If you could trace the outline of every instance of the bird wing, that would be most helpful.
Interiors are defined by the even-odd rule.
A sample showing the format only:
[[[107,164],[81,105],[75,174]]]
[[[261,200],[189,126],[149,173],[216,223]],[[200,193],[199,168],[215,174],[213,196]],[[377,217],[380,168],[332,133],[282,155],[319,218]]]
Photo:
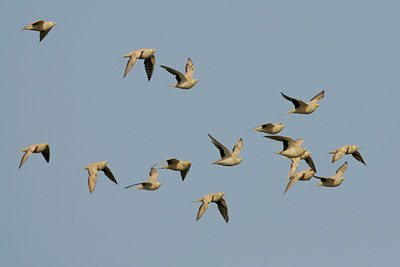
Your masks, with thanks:
[[[185,178],[186,177],[188,172],[189,172],[190,168],[190,166],[184,170],[180,171],[181,176],[182,180],[183,182]]]
[[[336,180],[330,177],[325,177],[313,176],[318,179],[319,179],[323,182],[327,181],[328,180]]]
[[[292,178],[287,185],[286,190],[285,188],[284,195],[292,185],[296,182],[303,177],[304,177],[305,174],[301,175],[298,175]]]
[[[240,153],[243,147],[243,142],[242,138],[240,138],[237,144],[233,147],[231,155],[234,156],[238,156]]]
[[[151,78],[153,73],[155,62],[155,56],[153,55],[151,56],[150,57],[145,59],[144,62],[146,72],[149,82]]]
[[[44,151],[42,152],[41,152],[47,163],[48,161],[49,163],[50,157],[50,149],[48,145],[47,145]]]
[[[345,153],[345,151],[339,149],[339,151],[338,149],[334,155],[333,155],[332,159],[332,163],[333,163],[340,159]]]
[[[305,158],[305,160],[309,167],[315,172],[317,172],[316,169],[315,165],[311,157],[312,156],[307,156],[309,157]]]
[[[208,207],[211,201],[211,199],[212,198],[208,197],[204,199],[203,198],[203,203],[200,207],[197,214],[196,221],[199,220],[204,213]]]
[[[292,98],[286,95],[281,92],[281,95],[286,99],[290,101],[294,104],[295,108],[297,108],[302,105],[306,105],[307,104],[302,101],[294,98]]]
[[[152,167],[150,173],[149,172],[150,177],[148,178],[148,182],[152,183],[156,183],[157,182],[158,172],[155,168]]]
[[[289,174],[289,178],[292,178],[294,176],[297,169],[299,165],[301,159],[299,158],[301,157],[296,157],[298,158],[291,158],[291,163],[292,161],[290,168]]]
[[[336,171],[336,175],[340,176],[344,174],[343,173],[347,170],[347,161]]]
[[[50,29],[46,31],[40,31],[40,41],[38,42],[40,42],[44,39],[51,29]]]
[[[356,152],[352,153],[352,156],[357,160],[361,162],[365,165],[366,165],[366,164],[363,159],[361,155],[357,150]]]
[[[194,72],[194,68],[193,63],[190,58],[188,58],[185,69],[186,73],[185,75],[188,79],[192,79]]]
[[[223,158],[231,156],[231,154],[227,148],[220,143],[209,134],[208,135],[211,139],[213,144],[219,149],[221,158]]]
[[[225,219],[225,220],[227,224],[229,220],[228,211],[228,207],[226,202],[222,197],[220,200],[216,202],[217,205],[220,212],[224,219]]]
[[[41,24],[45,23],[44,22],[44,20],[36,20],[36,21],[32,23],[27,25],[23,28],[21,29],[23,30],[27,29],[27,27],[31,26],[35,26]]]
[[[163,68],[172,74],[176,76],[175,77],[178,82],[178,83],[182,81],[185,81],[186,79],[186,77],[180,72],[174,69],[161,65],[162,69]]]
[[[97,181],[98,171],[96,166],[92,166],[88,168],[89,177],[88,180],[88,185],[90,193],[91,194],[94,190],[96,186]]]
[[[139,185],[143,185],[144,186],[146,184],[152,184],[148,182],[141,182],[139,183],[138,183],[124,187],[124,189],[125,189],[135,186]]]
[[[109,167],[105,166],[103,170],[102,170],[107,177],[112,181],[117,184],[118,184],[118,183],[111,171]]]
[[[294,144],[294,140],[288,137],[282,136],[263,136],[269,138],[270,138],[270,139],[283,142],[283,150],[286,150],[288,147],[293,145]]]
[[[32,152],[31,148],[30,150],[26,151],[22,158],[20,163],[19,168],[21,168],[24,163],[27,159],[32,153]]]
[[[125,72],[123,78],[127,75],[138,59],[140,55],[141,54],[134,52],[136,53],[132,53],[128,62],[127,63],[125,70]]]
[[[318,94],[311,99],[310,102],[316,103],[321,100],[324,96],[324,90]]]

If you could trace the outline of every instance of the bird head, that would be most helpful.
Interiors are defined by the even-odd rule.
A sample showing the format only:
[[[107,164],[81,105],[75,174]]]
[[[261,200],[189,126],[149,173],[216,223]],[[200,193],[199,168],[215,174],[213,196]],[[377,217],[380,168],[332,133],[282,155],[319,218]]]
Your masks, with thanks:
[[[238,158],[239,162],[239,163],[243,161],[243,158]]]
[[[314,106],[316,108],[318,108],[320,105],[321,104],[315,103]]]
[[[196,84],[199,80],[198,79],[194,79],[194,84]]]
[[[150,49],[150,51],[153,55],[156,51],[155,49]]]
[[[189,161],[185,161],[184,163],[190,167],[191,166],[191,162]]]

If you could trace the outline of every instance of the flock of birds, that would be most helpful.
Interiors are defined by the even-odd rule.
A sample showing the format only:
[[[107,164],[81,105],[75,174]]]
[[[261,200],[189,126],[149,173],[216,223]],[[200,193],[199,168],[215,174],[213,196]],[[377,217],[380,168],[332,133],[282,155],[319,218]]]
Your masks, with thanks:
[[[344,179],[342,176],[347,168],[347,161],[339,168],[333,176],[329,177],[325,177],[315,176],[316,168],[311,156],[311,152],[301,146],[304,140],[300,139],[294,140],[290,137],[274,135],[281,131],[286,126],[281,123],[266,123],[253,128],[254,130],[272,135],[263,136],[276,141],[282,142],[283,146],[283,150],[275,153],[286,157],[292,161],[289,170],[289,182],[286,187],[284,194],[298,181],[307,181],[314,177],[321,181],[317,186],[336,187],[340,185]],[[162,182],[157,181],[158,173],[156,166],[164,162],[168,164],[157,169],[168,169],[180,172],[182,181],[184,181],[191,167],[191,162],[179,160],[175,158],[170,158],[154,164],[151,168],[148,180],[130,185],[125,187],[126,189],[137,185],[136,189],[151,190],[157,190],[162,184]],[[138,59],[144,59],[145,69],[149,82],[152,76],[155,64],[155,49],[139,49],[122,56],[122,58],[129,58],[125,70],[123,77],[127,75]],[[240,164],[243,159],[238,157],[243,147],[243,141],[241,137],[231,152],[213,137],[208,134],[212,142],[219,151],[221,159],[217,160],[213,164],[228,166],[234,166]],[[207,194],[193,202],[202,202],[197,214],[196,220],[199,220],[210,204],[212,202],[216,203],[219,210],[227,224],[229,220],[227,203],[223,197],[225,192]],[[160,66],[175,76],[177,83],[170,86],[182,89],[190,89],[197,83],[198,79],[193,79],[194,69],[193,62],[188,58],[184,74],[172,68],[162,65]],[[93,194],[97,181],[98,171],[103,171],[106,176],[114,183],[119,184],[108,166],[108,161],[93,162],[82,169],[87,170],[89,175],[88,182],[89,191]],[[323,99],[325,92],[322,91],[306,103],[298,99],[293,98],[281,93],[284,98],[293,103],[295,108],[286,113],[310,114],[314,112],[319,106],[318,102]],[[20,161],[19,169],[32,153],[41,153],[48,163],[50,160],[50,148],[48,143],[41,143],[32,145],[19,151],[25,153]],[[328,153],[333,154],[332,163],[336,162],[346,154],[350,154],[357,160],[366,165],[366,164],[358,150],[359,146],[355,145],[344,145]],[[26,26],[21,30],[31,30],[40,32],[40,42],[57,23],[49,21],[38,20]],[[310,168],[296,173],[301,160],[304,160]]]

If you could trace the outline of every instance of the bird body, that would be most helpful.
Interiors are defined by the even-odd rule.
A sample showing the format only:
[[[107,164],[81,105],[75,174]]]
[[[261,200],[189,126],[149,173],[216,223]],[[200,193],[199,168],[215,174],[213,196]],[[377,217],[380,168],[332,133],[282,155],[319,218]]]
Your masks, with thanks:
[[[149,81],[151,79],[154,68],[155,62],[155,58],[154,54],[156,51],[155,49],[151,49],[143,48],[145,49],[141,49],[135,50],[121,57],[124,58],[130,58],[127,63],[124,74],[123,79],[128,74],[131,69],[138,59],[144,59],[144,63],[147,76]]]
[[[185,178],[190,169],[191,165],[191,162],[189,161],[182,161],[175,158],[170,158],[165,160],[164,160],[157,163],[153,165],[153,167],[161,163],[166,161],[167,163],[168,164],[164,166],[159,169],[168,169],[178,171],[180,171],[182,180],[183,182]]]
[[[319,101],[324,97],[324,91],[322,91],[310,100],[310,102],[306,103],[300,100],[293,98],[290,97],[286,95],[281,92],[281,95],[286,99],[290,101],[294,104],[295,108],[287,113],[312,114],[318,107],[320,104],[316,103]]]
[[[221,214],[226,222],[227,224],[229,220],[228,212],[228,208],[226,202],[223,198],[223,197],[225,193],[224,192],[220,192],[218,193],[214,193],[208,194],[192,202],[203,202],[203,203],[200,207],[197,214],[196,221],[198,221],[202,216],[208,207],[211,202],[212,202],[216,203]]]
[[[175,75],[177,82],[176,84],[170,85],[170,87],[176,87],[182,89],[189,89],[193,87],[198,81],[198,79],[194,79],[192,78],[194,73],[194,67],[192,62],[190,58],[188,58],[185,70],[186,70],[186,73],[184,74],[176,70],[166,66],[161,65],[162,69],[163,68],[172,74]]]
[[[30,24],[21,29],[23,30],[27,30],[40,31],[40,41],[38,42],[42,41],[52,28],[52,27],[56,25],[56,23],[51,21],[38,20]]]
[[[273,123],[275,124],[270,123],[266,123],[264,124],[263,124],[253,128],[253,129],[257,131],[266,133],[271,134],[276,134],[280,132],[285,126],[284,124],[280,123]]]
[[[135,186],[140,185],[135,189],[141,189],[148,190],[153,191],[151,190],[156,190],[161,186],[162,182],[158,182],[157,179],[158,175],[158,171],[154,168],[152,167],[149,176],[150,174],[150,176],[147,181],[139,183],[134,184],[129,186],[126,186],[125,189]]]
[[[221,165],[226,166],[232,166],[240,164],[240,162],[244,159],[238,157],[241,151],[243,146],[243,141],[241,137],[238,142],[234,147],[231,154],[228,149],[215,139],[209,134],[208,134],[213,144],[219,149],[221,158],[220,160],[213,162],[213,164]]]
[[[287,178],[286,179],[286,180],[290,180],[284,192],[284,195],[292,185],[296,182],[300,180],[301,181],[307,181],[311,179],[314,175],[316,172],[310,168],[306,170],[304,170],[295,174],[294,175]]]
[[[43,157],[45,158],[46,162],[49,162],[50,158],[50,149],[48,143],[42,143],[40,144],[34,144],[19,151],[21,152],[25,152],[20,162],[19,168],[21,168],[24,163],[27,159],[32,153],[42,153]]]
[[[275,152],[276,154],[280,154],[289,158],[296,158],[301,156],[306,152],[306,148],[301,148],[301,144],[303,143],[304,139],[298,139],[295,141],[291,138],[283,136],[263,136],[270,139],[283,142],[283,150],[279,152]]]
[[[336,149],[328,153],[330,154],[334,154],[332,158],[332,163],[336,162],[338,160],[343,156],[346,154],[350,154],[357,160],[361,162],[365,165],[367,165],[366,164],[358,150],[359,146],[355,145],[345,145]]]
[[[91,195],[94,190],[96,186],[97,181],[98,171],[103,171],[106,176],[112,181],[116,184],[118,184],[118,183],[115,178],[110,169],[106,166],[108,162],[109,161],[102,161],[100,162],[95,162],[90,164],[83,168],[81,169],[84,170],[88,170],[89,176],[88,181],[88,185],[90,193]]]
[[[336,187],[338,186],[343,182],[344,178],[342,176],[347,169],[347,160],[336,172],[336,174],[331,177],[323,177],[313,176],[316,178],[321,180],[321,183],[320,183],[314,186]]]

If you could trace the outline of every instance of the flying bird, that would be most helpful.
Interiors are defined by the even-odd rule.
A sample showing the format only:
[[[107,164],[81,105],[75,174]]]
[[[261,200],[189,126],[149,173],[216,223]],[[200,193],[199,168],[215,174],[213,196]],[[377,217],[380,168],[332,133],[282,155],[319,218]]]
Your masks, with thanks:
[[[188,58],[185,69],[186,73],[184,74],[172,68],[161,65],[161,67],[165,69],[172,74],[175,75],[176,81],[177,79],[177,84],[170,85],[170,87],[175,87],[183,89],[189,89],[193,87],[198,81],[198,79],[194,79],[192,78],[194,73],[194,67],[192,62],[190,58]]]
[[[183,182],[185,178],[190,169],[191,165],[191,162],[189,161],[182,161],[175,158],[171,158],[164,160],[157,163],[153,165],[153,167],[163,162],[167,162],[168,165],[166,165],[158,169],[169,169],[177,171],[181,171],[180,172],[182,180]]]
[[[310,168],[306,170],[304,170],[295,174],[294,175],[287,178],[286,179],[286,180],[290,180],[284,192],[284,195],[294,183],[300,180],[303,181],[307,181],[311,179],[314,175],[316,172]]]
[[[322,91],[310,100],[310,102],[306,103],[300,100],[293,98],[290,97],[286,95],[281,92],[282,96],[286,99],[290,101],[294,104],[295,108],[287,113],[309,114],[315,111],[320,104],[316,103],[319,101],[324,97],[324,91]]]
[[[146,72],[148,79],[149,82],[151,78],[153,73],[155,62],[155,58],[154,53],[157,51],[154,49],[148,49],[144,48],[146,49],[139,49],[131,52],[121,57],[124,58],[130,58],[127,63],[125,70],[125,72],[123,78],[126,76],[138,59],[144,59],[144,64]]]
[[[311,157],[311,153],[310,151],[306,151],[304,154],[299,157],[295,158],[291,158],[291,164],[289,173],[289,177],[292,177],[295,173],[298,167],[301,160],[305,160],[306,162],[313,171],[316,172],[316,168],[314,163]]]
[[[32,153],[42,153],[43,157],[45,158],[46,162],[49,162],[50,158],[50,148],[48,144],[49,143],[42,143],[40,144],[35,144],[21,150],[19,151],[21,152],[25,152],[25,153],[22,158],[20,163],[19,168],[21,168],[24,163],[27,159]]]
[[[21,31],[26,30],[40,31],[40,38],[39,42],[41,42],[49,32],[56,24],[57,23],[50,21],[38,20],[34,22],[30,24],[29,24],[23,28],[22,29]]]
[[[84,170],[88,170],[89,176],[88,181],[88,185],[90,193],[91,195],[94,190],[96,186],[98,174],[98,171],[103,171],[106,176],[113,182],[118,185],[118,183],[111,171],[106,165],[107,165],[108,161],[102,161],[100,162],[95,162],[90,164],[83,168],[81,169]]]
[[[126,186],[125,189],[135,186],[140,185],[136,189],[152,190],[156,190],[157,189],[161,186],[162,182],[157,182],[158,172],[155,168],[152,167],[150,172],[149,174],[150,176],[147,181],[139,183],[134,184],[129,186]]]
[[[340,185],[344,179],[344,178],[340,176],[343,175],[347,168],[347,160],[336,172],[336,174],[331,177],[323,177],[313,176],[316,178],[321,180],[321,183],[320,183],[314,186],[322,186],[331,187],[335,187]]]
[[[238,142],[234,147],[231,154],[228,149],[220,143],[209,134],[208,134],[211,139],[212,143],[219,149],[220,153],[221,159],[212,163],[214,164],[226,166],[232,166],[237,165],[244,159],[242,158],[238,158],[243,146],[243,142],[241,137]]]
[[[361,155],[359,151],[357,151],[359,147],[360,146],[354,145],[345,145],[341,147],[340,147],[337,149],[330,152],[328,153],[330,154],[334,154],[332,158],[332,163],[333,163],[340,159],[343,155],[347,154],[351,154],[355,159],[361,162],[365,165],[367,165],[366,164]]]
[[[303,143],[304,139],[298,139],[295,141],[291,138],[283,136],[263,136],[265,137],[274,140],[283,142],[283,150],[279,152],[275,152],[276,154],[280,154],[289,158],[296,158],[301,156],[306,152],[306,148],[301,148],[301,144]]]
[[[198,221],[204,213],[208,207],[211,202],[212,202],[216,203],[221,214],[226,222],[227,224],[229,220],[228,211],[228,207],[225,200],[224,201],[223,197],[225,193],[224,192],[220,192],[218,193],[214,193],[208,194],[202,197],[197,200],[193,201],[193,203],[196,202],[203,202],[203,203],[200,207],[197,214],[196,221]]]
[[[257,131],[266,133],[271,134],[276,134],[280,132],[285,126],[284,124],[280,123],[273,123],[275,124],[270,123],[266,123],[252,128]]]

